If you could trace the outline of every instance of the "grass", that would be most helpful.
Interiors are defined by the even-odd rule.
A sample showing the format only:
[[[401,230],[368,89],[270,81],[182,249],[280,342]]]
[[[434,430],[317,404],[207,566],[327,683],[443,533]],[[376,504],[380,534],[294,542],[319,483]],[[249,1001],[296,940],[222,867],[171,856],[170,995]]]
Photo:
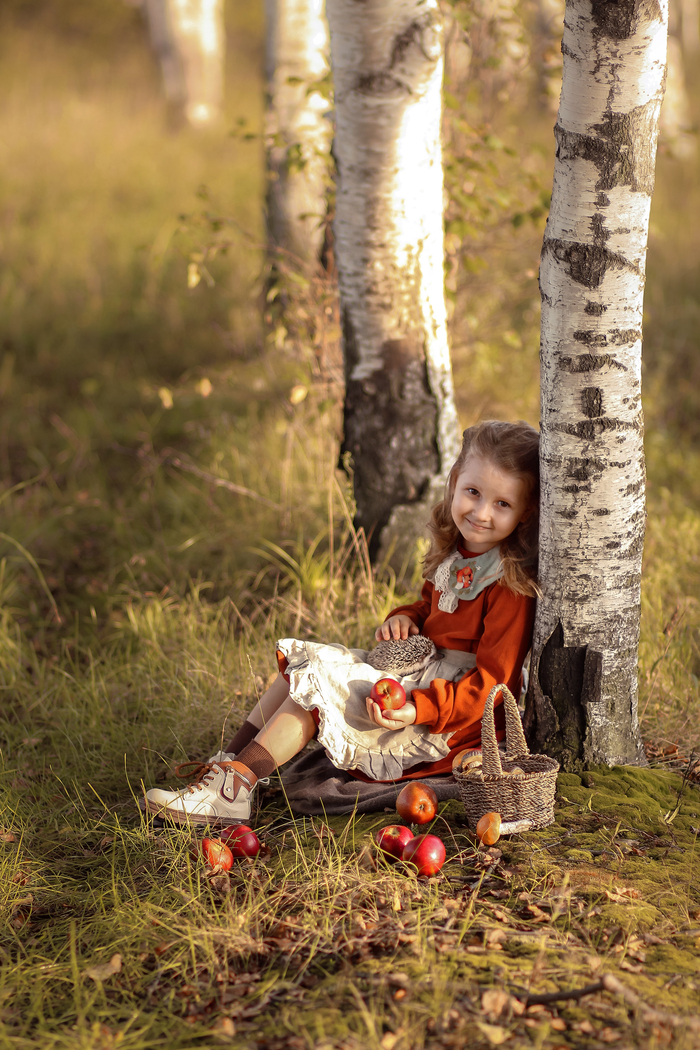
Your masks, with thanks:
[[[0,691],[0,1047],[117,1048],[213,1046],[405,1050],[457,1046],[694,1047],[698,1034],[675,1019],[652,1017],[648,1004],[682,1016],[695,1010],[698,977],[697,788],[687,784],[675,816],[680,780],[672,771],[600,771],[560,779],[556,826],[477,852],[456,803],[444,805],[436,827],[448,843],[449,862],[436,880],[424,882],[374,856],[371,834],[392,816],[293,820],[275,783],[258,818],[267,857],[226,877],[208,878],[183,831],[158,832],[139,817],[133,798],[180,761],[212,752],[274,672],[275,638],[291,633],[367,646],[376,622],[419,585],[410,551],[403,580],[367,565],[362,538],[354,534],[348,481],[337,469],[338,389],[320,367],[314,339],[335,339],[333,307],[320,337],[312,287],[297,305],[305,315],[269,340],[260,323],[262,170],[259,146],[227,135],[238,118],[259,123],[261,28],[257,5],[230,3],[227,126],[204,135],[168,133],[156,75],[136,12],[115,0],[59,4],[4,4],[1,22],[0,345]],[[676,201],[698,206],[695,169],[661,158],[651,234],[646,335],[649,507],[640,656],[640,706],[645,734],[678,768],[698,745],[700,649],[700,457],[695,429],[696,235]],[[504,145],[518,140],[521,159],[476,136],[468,169],[478,205],[452,281],[455,376],[464,424],[482,415],[537,417],[537,264],[543,216],[512,224],[511,212],[531,211],[551,164],[548,118],[513,111],[496,128]],[[211,263],[215,286],[186,287],[187,260],[211,235],[211,216],[227,216],[228,253]],[[526,996],[595,983],[603,972],[619,978],[641,1001],[602,988],[582,1001],[525,1004]],[[470,95],[474,126],[488,117]],[[521,160],[530,182],[517,184]]]

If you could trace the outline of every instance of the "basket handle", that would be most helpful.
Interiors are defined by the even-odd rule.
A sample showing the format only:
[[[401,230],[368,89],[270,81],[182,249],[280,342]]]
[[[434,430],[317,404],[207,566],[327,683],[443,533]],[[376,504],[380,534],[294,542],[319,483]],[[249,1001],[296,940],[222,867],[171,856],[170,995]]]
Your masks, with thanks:
[[[499,691],[502,693],[506,720],[506,745],[508,754],[516,758],[529,756],[530,752],[526,742],[519,712],[514,696],[505,684],[499,684],[492,688],[486,701],[482,722],[482,770],[485,775],[502,775],[502,767],[495,729],[494,710],[494,700]]]

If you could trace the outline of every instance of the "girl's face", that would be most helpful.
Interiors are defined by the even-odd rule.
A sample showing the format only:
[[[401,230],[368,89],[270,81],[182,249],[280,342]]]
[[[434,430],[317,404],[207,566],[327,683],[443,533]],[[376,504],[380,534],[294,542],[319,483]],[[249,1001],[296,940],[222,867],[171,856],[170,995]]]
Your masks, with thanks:
[[[498,468],[491,462],[473,453],[467,459],[461,472],[457,478],[452,503],[452,518],[460,533],[468,550],[477,554],[485,553],[495,547],[515,530],[518,524],[528,516],[529,510],[526,497],[527,487],[523,480]]]

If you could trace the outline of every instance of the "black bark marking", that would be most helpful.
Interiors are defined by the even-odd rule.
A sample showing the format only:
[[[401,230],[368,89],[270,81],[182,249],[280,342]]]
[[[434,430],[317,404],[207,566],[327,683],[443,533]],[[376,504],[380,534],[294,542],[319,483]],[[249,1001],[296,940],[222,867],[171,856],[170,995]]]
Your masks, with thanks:
[[[592,511],[592,514],[599,517],[606,516],[611,513],[609,509],[603,508],[597,508]]]
[[[639,268],[619,254],[602,247],[581,242],[570,242],[545,237],[542,252],[543,257],[550,253],[558,262],[563,264],[569,277],[578,283],[590,289],[598,288],[608,270],[623,270],[628,269],[639,274]]]
[[[605,217],[599,213],[594,213],[590,220],[590,224],[593,236],[593,243],[603,248],[605,243],[611,235],[610,231],[605,228]]]
[[[594,37],[606,37],[618,41],[629,38],[637,31],[640,22],[650,20],[661,21],[662,13],[658,0],[592,0],[592,17],[596,27],[593,32]]]
[[[583,757],[583,747],[585,731],[585,713],[581,701],[584,679],[587,647],[565,647],[563,643],[563,629],[560,621],[542,650],[538,670],[539,685],[543,695],[550,701],[556,718],[556,729],[552,735],[556,741],[556,755],[563,753],[566,757],[562,764],[566,768]]]
[[[606,334],[588,330],[578,330],[573,333],[574,340],[588,346],[605,346],[607,342]]]
[[[359,76],[355,82],[355,90],[361,94],[378,97],[386,97],[398,94],[411,94],[410,88],[392,75],[383,71],[379,71]]]
[[[592,316],[601,316],[608,308],[607,306],[600,303],[596,303],[588,300],[584,309],[585,313]]]
[[[344,410],[344,436],[340,455],[349,453],[352,461],[357,527],[363,527],[369,538],[370,557],[374,557],[378,551],[381,531],[388,521],[394,506],[418,501],[439,467],[437,440],[438,405],[430,389],[422,334],[409,332],[404,338],[386,341],[380,349],[383,366],[361,381],[351,378],[358,361],[358,353],[354,329],[346,311],[343,315],[347,389]]]
[[[524,722],[528,742],[533,751],[550,755],[558,760],[565,771],[582,770],[590,760],[590,718],[588,707],[602,702],[603,682],[603,654],[587,646],[563,646],[564,631],[560,620],[543,648],[528,689]],[[594,761],[600,761],[600,756],[595,755]]]
[[[584,415],[591,419],[598,418],[603,415],[603,392],[601,388],[593,387],[586,387],[581,392],[581,405]]]
[[[574,480],[586,482],[599,476],[606,469],[607,465],[604,461],[593,458],[570,458],[566,460],[565,469],[565,476]]]
[[[610,199],[605,193],[599,192],[596,197],[595,205],[600,208],[608,207],[610,204]]]
[[[556,513],[561,517],[567,520],[571,520],[575,519],[578,515],[578,510],[572,509],[568,509],[564,510],[557,510]]]
[[[559,124],[555,125],[556,159],[563,161],[582,159],[592,162],[598,170],[599,177],[595,187],[599,194],[619,186],[629,186],[631,190],[651,196],[654,186],[654,168],[656,137],[658,117],[658,103],[654,99],[642,106],[636,107],[626,113],[605,112],[601,123],[591,126],[592,134],[585,135],[567,130]],[[602,223],[603,217],[593,216],[592,226],[598,217]]]
[[[617,346],[630,345],[642,338],[642,333],[640,329],[614,329],[608,332],[610,343]]]
[[[603,355],[583,354],[576,357],[561,357],[559,360],[559,366],[561,370],[566,371],[572,374],[577,374],[600,370],[606,367],[614,367],[623,371],[627,371],[626,367],[614,359],[609,354]],[[574,333],[575,338],[578,333]]]
[[[640,431],[643,427],[639,421],[626,421],[618,419],[601,417],[594,420],[584,421],[574,424],[560,424],[551,429],[589,441],[593,441],[604,433],[614,431]]]

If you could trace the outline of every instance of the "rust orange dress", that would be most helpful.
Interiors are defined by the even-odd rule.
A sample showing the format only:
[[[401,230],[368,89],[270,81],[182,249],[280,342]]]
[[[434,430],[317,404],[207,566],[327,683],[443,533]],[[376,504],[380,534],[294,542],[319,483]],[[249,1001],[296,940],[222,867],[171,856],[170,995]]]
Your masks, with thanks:
[[[402,779],[433,775],[451,771],[453,757],[464,748],[481,746],[481,721],[487,696],[494,685],[505,683],[517,698],[520,692],[523,663],[531,645],[536,599],[513,593],[499,581],[490,585],[470,601],[459,601],[457,609],[449,614],[437,608],[440,595],[431,581],[425,580],[419,601],[393,609],[389,615],[404,614],[411,618],[422,633],[431,638],[438,648],[475,653],[477,665],[456,682],[434,679],[429,688],[413,689],[412,698],[417,710],[416,724],[425,724],[435,733],[451,733],[449,740],[450,752],[433,763],[422,763],[405,771]],[[497,735],[502,740],[505,726],[502,701],[499,697],[495,711]],[[461,547],[458,552],[467,559],[475,556]],[[349,771],[360,779],[370,779],[355,771]]]
[[[486,699],[493,685],[505,682],[514,694],[519,696],[523,662],[531,644],[536,600],[512,592],[490,574],[488,564],[480,586],[471,588],[474,596],[458,598],[469,589],[472,570],[459,560],[450,568],[453,559],[475,559],[467,564],[477,570],[487,559],[459,547],[445,563],[442,577],[436,574],[434,583],[426,579],[419,601],[393,609],[389,615],[406,614],[439,650],[471,654],[475,665],[465,672],[445,667],[451,678],[434,677],[429,668],[420,682],[409,683],[417,714],[415,725],[423,735],[423,755],[406,750],[400,764],[387,765],[401,749],[401,741],[411,730],[382,731],[367,720],[367,728],[377,732],[384,755],[381,763],[365,752],[362,743],[354,751],[331,744],[328,696],[330,680],[325,688],[308,689],[309,680],[314,681],[309,660],[316,661],[316,678],[327,671],[328,660],[354,661],[349,671],[363,681],[355,683],[359,719],[371,682],[363,679],[371,671],[375,680],[382,675],[362,662],[367,655],[362,651],[346,650],[341,646],[321,646],[289,639],[278,642],[280,669],[290,681],[292,698],[314,714],[320,727],[318,739],[336,765],[362,780],[406,779],[451,772],[453,755],[464,748],[481,746],[481,720]],[[500,698],[496,708],[496,727],[500,739],[503,735],[504,719]],[[353,721],[341,704],[339,718],[335,716],[334,725],[342,737],[343,709],[349,722]],[[367,752],[377,744],[367,735]],[[331,676],[337,680],[343,669],[337,668]],[[464,591],[461,574],[468,573]],[[446,582],[450,571],[452,584],[448,587]]]

